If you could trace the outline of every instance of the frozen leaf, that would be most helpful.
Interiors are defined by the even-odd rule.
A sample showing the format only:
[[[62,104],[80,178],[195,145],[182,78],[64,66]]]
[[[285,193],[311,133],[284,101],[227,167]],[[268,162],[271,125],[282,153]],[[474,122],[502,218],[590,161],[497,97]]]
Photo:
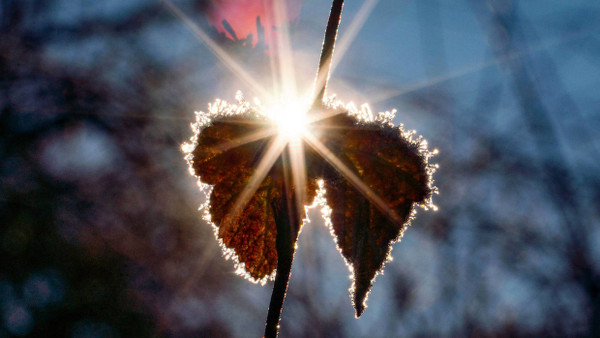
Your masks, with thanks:
[[[212,186],[207,217],[215,226],[217,236],[227,256],[235,260],[240,271],[252,280],[263,282],[274,275],[277,265],[276,234],[276,206],[286,206],[285,201],[294,201],[291,208],[301,213],[296,219],[304,218],[304,208],[294,208],[297,188],[307,192],[299,203],[302,207],[315,198],[317,182],[321,182],[318,199],[325,207],[326,219],[340,251],[353,274],[353,284],[351,293],[357,317],[364,311],[366,299],[375,277],[390,258],[391,245],[399,240],[415,212],[415,206],[431,207],[433,165],[428,164],[430,153],[423,138],[413,139],[412,134],[390,124],[395,112],[384,113],[374,118],[366,105],[357,110],[353,105],[345,106],[331,100],[322,107],[311,112],[312,123],[307,127],[302,139],[306,169],[306,187],[296,187],[291,183],[289,168],[284,160],[287,143],[277,146],[278,130],[266,114],[244,102],[240,97],[240,105],[231,105],[218,101],[210,107],[209,113],[199,113],[192,143],[185,146],[192,173],[200,178],[202,187]],[[300,225],[296,223],[293,235],[297,236]]]
[[[320,56],[312,107],[305,109],[286,91],[287,102],[280,106],[276,104],[267,113],[256,99],[257,108],[252,107],[238,94],[239,106],[218,101],[210,107],[209,113],[198,113],[192,142],[184,146],[191,172],[201,179],[199,186],[207,192],[212,188],[205,216],[216,228],[216,235],[227,255],[235,260],[239,270],[253,281],[265,282],[269,277],[276,276],[265,328],[265,337],[275,337],[288,284],[297,237],[308,201],[315,197],[313,205],[321,204],[324,218],[352,275],[351,297],[358,317],[362,314],[375,276],[382,271],[385,262],[391,259],[391,245],[401,237],[415,211],[415,206],[431,206],[433,166],[427,163],[431,154],[424,140],[393,126],[394,111],[373,116],[366,104],[359,111],[352,105],[345,106],[333,99],[324,100],[334,47],[344,0],[333,0]],[[239,40],[230,23],[223,19],[223,27],[234,40]],[[256,18],[257,33],[263,32],[261,20]],[[274,6],[279,12],[286,7]],[[250,34],[244,43],[252,40]],[[241,10],[240,3],[233,6]]]
[[[272,205],[286,204],[283,194],[288,194],[288,200],[295,201],[295,188],[290,182],[286,185],[281,156],[285,144],[281,145],[279,151],[275,151],[273,125],[266,117],[254,111],[242,101],[239,106],[227,104],[218,100],[207,113],[198,113],[197,123],[193,126],[197,133],[192,140],[194,143],[186,145],[188,153],[187,157],[192,173],[201,179],[200,186],[209,193],[209,203],[206,207],[206,219],[212,222],[215,227],[215,233],[224,251],[226,257],[233,259],[240,274],[244,275],[252,281],[263,283],[274,277],[277,263],[275,214]],[[270,152],[274,154],[272,164],[262,173],[257,170]],[[307,198],[313,198],[315,189],[313,187]],[[294,229],[297,234],[301,224],[296,224]],[[303,219],[303,214],[297,219]]]
[[[373,119],[368,110],[363,110],[361,115],[355,111],[350,114],[342,114],[322,121],[320,126],[315,127],[317,133],[321,135],[321,143],[337,158],[331,161],[322,169],[326,192],[324,197],[330,209],[330,225],[338,247],[353,274],[353,283],[351,293],[357,317],[364,311],[366,299],[375,277],[383,268],[384,263],[390,259],[391,245],[400,239],[410,220],[417,204],[425,205],[430,204],[432,167],[427,164],[430,155],[421,139],[412,140],[411,134],[403,132],[400,128],[393,127],[382,114],[379,119]]]

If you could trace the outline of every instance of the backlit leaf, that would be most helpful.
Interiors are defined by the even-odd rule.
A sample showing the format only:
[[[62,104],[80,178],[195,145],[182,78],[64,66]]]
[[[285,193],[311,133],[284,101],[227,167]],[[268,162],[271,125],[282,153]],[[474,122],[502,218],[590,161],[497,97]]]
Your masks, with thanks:
[[[415,205],[420,204],[424,206],[430,204],[432,167],[427,164],[429,155],[422,140],[412,140],[409,134],[387,122],[392,117],[373,120],[368,110],[363,110],[363,114],[342,114],[322,121],[321,126],[315,127],[321,136],[321,142],[342,163],[329,163],[323,173],[326,192],[324,197],[331,210],[330,218],[332,230],[338,247],[353,274],[353,284],[351,293],[357,316],[361,315],[365,307],[365,301],[377,273],[381,271],[385,262],[390,259],[391,244],[399,240],[415,211]]]
[[[288,200],[295,201],[295,189],[289,181],[286,188],[281,155],[286,144],[276,145],[273,124],[265,117],[242,102],[239,106],[229,105],[222,101],[218,101],[210,107],[209,113],[199,113],[194,128],[196,132],[191,144],[185,145],[191,172],[201,180],[200,187],[208,193],[209,199],[205,207],[205,217],[215,226],[215,234],[220,243],[226,257],[234,260],[238,272],[253,281],[263,284],[269,279],[274,278],[277,264],[276,239],[277,232],[272,204],[282,204],[284,200],[282,194],[288,194]],[[269,152],[275,155],[267,169],[262,175],[256,170]],[[313,183],[307,197],[313,199],[315,190]],[[297,234],[301,224],[297,224],[295,230]],[[305,218],[303,213],[299,219]]]
[[[220,100],[210,106],[209,113],[198,113],[192,144],[185,145],[191,172],[200,178],[202,188],[211,193],[205,216],[214,224],[216,235],[227,257],[234,259],[239,271],[254,281],[264,282],[274,275],[277,265],[276,236],[274,205],[284,205],[283,201],[296,200],[295,190],[301,188],[307,195],[298,203],[302,206],[313,200],[320,182],[319,198],[324,207],[326,219],[340,251],[353,274],[351,293],[357,317],[364,311],[366,299],[376,275],[381,272],[386,261],[390,260],[391,245],[399,240],[414,214],[416,206],[431,207],[431,196],[434,191],[431,177],[435,167],[427,163],[431,154],[423,138],[413,139],[412,134],[390,124],[394,113],[386,113],[374,118],[366,106],[360,110],[331,101],[311,113],[313,117],[323,115],[308,126],[302,140],[306,167],[306,187],[295,187],[291,182],[291,173],[284,159],[288,145],[280,140],[277,129],[267,115],[243,101],[238,105],[228,105]],[[301,207],[296,209],[302,220],[305,210]],[[301,224],[297,224],[295,230],[296,236]]]

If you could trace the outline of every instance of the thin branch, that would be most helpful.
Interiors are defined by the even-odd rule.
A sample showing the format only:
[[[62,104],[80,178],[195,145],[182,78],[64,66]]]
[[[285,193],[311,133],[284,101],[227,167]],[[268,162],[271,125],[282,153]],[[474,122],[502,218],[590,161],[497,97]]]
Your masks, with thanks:
[[[344,0],[334,0],[332,6],[326,30],[320,58],[315,87],[315,97],[313,101],[313,108],[317,108],[321,106],[325,93],[331,67],[331,63],[339,24],[341,20],[341,16]]]

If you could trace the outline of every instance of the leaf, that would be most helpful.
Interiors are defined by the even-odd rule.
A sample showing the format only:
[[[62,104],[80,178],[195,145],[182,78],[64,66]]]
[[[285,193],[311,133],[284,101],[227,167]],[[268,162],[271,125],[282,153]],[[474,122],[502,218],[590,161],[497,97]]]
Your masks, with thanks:
[[[427,163],[431,154],[427,149],[426,142],[420,138],[413,140],[412,134],[390,124],[393,113],[380,114],[376,119],[366,107],[361,110],[329,101],[319,112],[328,118],[318,119],[308,127],[309,131],[304,138],[306,166],[306,196],[300,203],[305,205],[317,195],[317,181],[323,179],[319,196],[328,211],[327,222],[330,226],[339,250],[352,272],[353,284],[351,294],[357,317],[363,313],[367,296],[376,275],[381,272],[386,261],[390,259],[391,245],[399,240],[415,212],[415,206],[431,206],[433,166]],[[187,158],[192,171],[202,182],[213,186],[207,216],[215,227],[217,236],[227,256],[234,259],[239,271],[254,281],[264,282],[273,276],[277,265],[276,236],[277,232],[273,205],[284,205],[283,201],[294,199],[296,189],[290,181],[283,157],[285,145],[278,148],[274,146],[277,132],[269,118],[242,100],[239,105],[228,105],[221,100],[210,106],[209,113],[199,113],[195,127],[196,133],[191,144],[186,145]],[[265,167],[265,159],[273,156],[277,158]],[[302,208],[300,219],[305,216]],[[301,225],[297,224],[296,234]]]
[[[222,150],[222,145],[241,137],[256,127],[245,123],[238,117],[213,122],[212,126],[207,128],[199,135],[198,144],[193,153],[194,162],[192,166],[196,175],[200,177],[204,183],[214,185],[210,198],[211,212],[211,220],[218,225],[217,236],[225,248],[233,249],[236,255],[236,263],[241,264],[251,278],[258,281],[272,274],[276,267],[277,259],[277,254],[275,250],[275,228],[274,219],[266,197],[270,194],[277,193],[272,181],[268,179],[263,182],[252,197],[243,211],[233,211],[234,205],[253,174],[257,156],[264,147],[263,142],[254,142],[227,150]]]
[[[295,188],[291,186],[286,188],[281,156],[277,153],[277,158],[257,182],[254,189],[248,190],[259,165],[273,141],[272,123],[246,106],[230,106],[222,101],[218,101],[212,106],[209,114],[199,113],[195,128],[197,132],[188,146],[188,160],[192,173],[201,179],[201,187],[208,192],[210,202],[206,205],[207,219],[215,226],[215,234],[226,256],[234,261],[238,272],[254,282],[264,283],[268,280],[274,278],[277,264],[276,237],[277,232],[272,204],[284,204],[283,194],[289,194],[288,200],[295,201]],[[315,194],[314,184],[310,184],[312,188],[307,197],[312,199]],[[301,225],[297,224],[295,229],[296,235]],[[206,188],[203,184],[212,185],[212,189]],[[303,213],[298,219],[305,218]]]
[[[355,111],[352,116],[345,114],[336,116],[322,122],[324,129],[334,125],[336,132],[322,132],[321,140],[327,149],[336,155],[341,164],[329,164],[324,172],[324,177],[326,193],[325,198],[331,210],[330,221],[338,248],[351,269],[353,282],[351,294],[357,318],[363,313],[367,296],[375,277],[383,268],[384,263],[391,258],[391,244],[399,240],[415,212],[414,205],[428,203],[432,192],[431,179],[432,168],[427,165],[429,154],[423,146],[422,140],[412,140],[410,135],[388,123],[391,118],[376,121],[371,118],[368,110],[361,119]],[[345,168],[349,173],[344,174],[340,167]]]

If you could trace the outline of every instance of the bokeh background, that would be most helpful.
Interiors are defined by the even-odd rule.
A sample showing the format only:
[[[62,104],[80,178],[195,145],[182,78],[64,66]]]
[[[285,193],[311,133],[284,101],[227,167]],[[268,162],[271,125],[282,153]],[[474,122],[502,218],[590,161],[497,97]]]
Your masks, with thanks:
[[[345,101],[369,102],[374,111],[399,109],[395,121],[427,138],[431,147],[439,149],[435,178],[440,194],[434,197],[438,212],[422,211],[393,251],[394,259],[376,280],[364,316],[355,320],[348,293],[349,273],[317,211],[302,231],[282,320],[281,337],[510,336],[600,336],[600,137],[600,2],[581,0],[476,0],[454,1],[430,0],[346,0],[329,91]],[[198,207],[205,199],[187,170],[179,145],[189,139],[195,110],[202,110],[217,97],[232,101],[238,88],[251,97],[258,94],[200,40],[193,24],[266,88],[274,88],[273,47],[246,23],[251,11],[231,13],[229,33],[219,22],[235,1],[178,0],[171,3],[148,0],[1,0],[0,15],[0,336],[127,337],[254,337],[262,335],[271,288],[253,284],[235,275],[232,263],[223,258],[210,226],[202,221]],[[294,0],[289,27],[298,87],[310,88],[315,72],[330,1]]]

